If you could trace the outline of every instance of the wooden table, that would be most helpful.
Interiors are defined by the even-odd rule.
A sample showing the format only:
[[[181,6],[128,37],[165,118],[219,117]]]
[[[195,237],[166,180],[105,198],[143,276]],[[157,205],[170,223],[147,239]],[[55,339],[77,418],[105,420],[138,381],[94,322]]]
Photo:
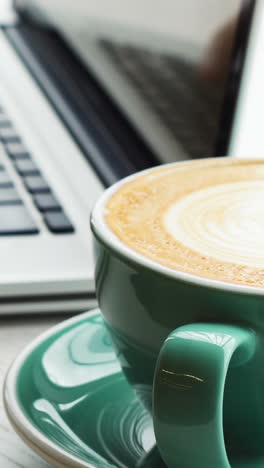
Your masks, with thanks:
[[[52,326],[69,317],[60,315],[58,316],[35,317],[11,318],[0,318],[0,389],[2,393],[3,384],[5,375],[11,363],[21,350],[37,336]],[[3,400],[1,396],[0,403],[0,468],[49,468],[52,466],[44,461],[29,448],[25,444],[15,433],[6,416],[3,406]]]

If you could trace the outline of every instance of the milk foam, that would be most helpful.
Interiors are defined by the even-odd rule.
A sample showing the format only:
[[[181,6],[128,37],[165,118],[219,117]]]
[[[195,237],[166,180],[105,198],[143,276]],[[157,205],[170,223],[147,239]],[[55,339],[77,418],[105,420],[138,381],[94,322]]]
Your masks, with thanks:
[[[163,222],[164,229],[176,240],[191,249],[203,255],[212,257],[219,261],[224,261],[238,264],[264,268],[264,181],[257,180],[223,184],[194,192],[175,202],[164,215]]]
[[[122,242],[135,251],[169,268],[212,279],[264,288],[264,160],[241,160],[233,158],[212,159],[180,163],[161,167],[138,176],[121,186],[110,198],[106,206],[105,219],[109,227]]]

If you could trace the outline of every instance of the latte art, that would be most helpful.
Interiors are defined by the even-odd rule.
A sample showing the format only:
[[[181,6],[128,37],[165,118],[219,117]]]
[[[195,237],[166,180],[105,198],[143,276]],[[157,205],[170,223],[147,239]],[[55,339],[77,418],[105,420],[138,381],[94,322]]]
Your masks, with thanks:
[[[244,265],[256,266],[264,269],[264,182],[252,181],[220,185],[202,190],[185,197],[170,208],[164,217],[164,227],[176,241],[180,241],[184,245],[206,256],[210,256],[220,261],[232,262]]]
[[[105,218],[108,225],[118,238],[126,245],[144,256],[170,268],[192,274],[218,280],[260,287],[264,287],[264,163],[258,160],[239,160],[228,158],[219,158],[169,165],[140,174],[131,181],[124,184],[111,196],[106,206]]]

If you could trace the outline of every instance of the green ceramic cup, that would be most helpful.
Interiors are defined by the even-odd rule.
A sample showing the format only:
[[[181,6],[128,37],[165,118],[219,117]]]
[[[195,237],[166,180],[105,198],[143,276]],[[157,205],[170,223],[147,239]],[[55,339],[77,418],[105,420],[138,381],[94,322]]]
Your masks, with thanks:
[[[169,468],[264,468],[264,291],[258,288],[236,285],[202,278],[169,269],[137,253],[120,242],[104,222],[104,207],[109,196],[131,177],[116,184],[105,192],[94,208],[91,220],[96,258],[96,286],[99,303],[124,372],[143,402],[152,412],[157,443],[162,457]]]

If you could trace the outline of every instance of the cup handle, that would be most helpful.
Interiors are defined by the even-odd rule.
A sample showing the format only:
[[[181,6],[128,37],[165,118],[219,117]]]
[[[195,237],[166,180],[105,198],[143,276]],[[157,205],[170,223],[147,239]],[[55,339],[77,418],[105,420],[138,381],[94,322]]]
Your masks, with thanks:
[[[227,372],[236,367],[236,372],[243,372],[250,362],[255,353],[256,345],[256,334],[250,329],[224,324],[196,323],[183,326],[172,332],[164,343],[157,361],[154,380],[153,401],[153,416],[155,433],[158,447],[162,457],[169,468],[203,468],[207,467],[222,468],[230,468],[224,436],[223,417],[224,395]]]

